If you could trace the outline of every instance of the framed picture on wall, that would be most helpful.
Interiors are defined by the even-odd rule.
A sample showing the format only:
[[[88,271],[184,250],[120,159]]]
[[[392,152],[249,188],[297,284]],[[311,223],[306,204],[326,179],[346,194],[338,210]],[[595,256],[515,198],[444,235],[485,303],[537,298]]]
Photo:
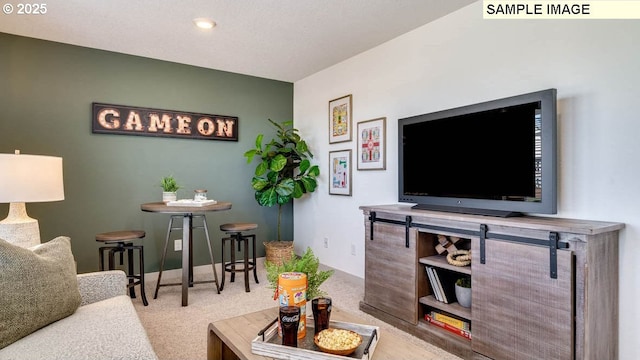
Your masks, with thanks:
[[[359,122],[357,126],[357,170],[386,170],[386,117]]]
[[[351,141],[352,125],[352,97],[351,94],[329,101],[329,125],[330,129],[329,134],[329,143],[336,143],[348,141]]]
[[[329,194],[336,195],[342,195],[351,196],[352,183],[351,170],[352,167],[351,162],[351,150],[330,151],[329,154],[330,177],[329,188]]]

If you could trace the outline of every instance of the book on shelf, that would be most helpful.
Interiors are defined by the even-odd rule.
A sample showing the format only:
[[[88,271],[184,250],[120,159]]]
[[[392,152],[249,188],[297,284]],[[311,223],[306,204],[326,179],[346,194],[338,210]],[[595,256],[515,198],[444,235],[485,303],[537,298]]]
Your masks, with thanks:
[[[425,320],[431,324],[432,324],[448,331],[449,332],[470,340],[471,340],[471,332],[466,330],[460,329],[443,322],[433,319],[429,314],[425,314]]]
[[[442,272],[438,270],[434,267],[432,267],[432,271],[439,291],[440,291],[441,297],[441,301],[448,304],[448,303],[453,302],[448,299],[450,299],[450,295],[446,290],[440,275]]]
[[[429,313],[432,319],[445,323],[455,327],[459,329],[469,331],[470,329],[470,324],[468,321],[456,318],[440,312],[434,310]]]
[[[456,302],[457,300],[455,296],[455,282],[461,275],[457,273],[443,269],[430,266],[426,266],[427,273],[429,276],[430,285],[432,286],[434,294],[437,300],[448,304]]]
[[[435,275],[434,275],[431,267],[427,266],[425,266],[426,271],[428,276],[430,285],[434,296],[437,301],[443,301],[437,285],[436,282]]]

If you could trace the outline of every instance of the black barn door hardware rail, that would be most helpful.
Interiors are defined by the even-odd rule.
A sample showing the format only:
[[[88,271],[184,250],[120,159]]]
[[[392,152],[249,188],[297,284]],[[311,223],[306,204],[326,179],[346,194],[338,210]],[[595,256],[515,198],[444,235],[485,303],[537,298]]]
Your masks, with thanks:
[[[548,240],[489,232],[487,224],[480,224],[479,231],[441,226],[413,223],[411,216],[406,216],[405,221],[380,218],[376,216],[376,212],[372,211],[369,216],[370,226],[370,240],[374,240],[374,223],[378,222],[405,226],[405,247],[409,247],[410,227],[449,232],[477,237],[480,239],[480,264],[486,264],[486,240],[499,240],[548,247],[550,254],[550,278],[557,279],[557,249],[565,249],[570,247],[568,243],[559,241],[559,234],[556,232],[549,232]]]

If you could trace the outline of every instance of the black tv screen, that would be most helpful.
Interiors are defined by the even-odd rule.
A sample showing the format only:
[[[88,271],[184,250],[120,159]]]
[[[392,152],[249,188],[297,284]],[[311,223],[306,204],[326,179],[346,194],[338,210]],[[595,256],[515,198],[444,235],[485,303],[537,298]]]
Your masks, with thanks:
[[[501,216],[513,216],[528,213],[552,214],[557,212],[556,179],[556,89],[537,92],[401,119],[399,121],[399,201],[415,203],[417,208]]]

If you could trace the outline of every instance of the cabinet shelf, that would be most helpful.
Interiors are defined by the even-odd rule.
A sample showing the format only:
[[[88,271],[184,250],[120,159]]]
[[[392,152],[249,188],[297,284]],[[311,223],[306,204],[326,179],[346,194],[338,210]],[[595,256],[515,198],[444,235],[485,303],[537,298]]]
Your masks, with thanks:
[[[434,295],[427,295],[429,296],[420,297],[419,301],[421,304],[429,306],[452,314],[463,318],[471,321],[471,308],[466,308],[461,306],[456,302],[448,304],[442,302],[435,299]]]
[[[471,275],[471,266],[466,266],[462,267],[449,264],[446,260],[446,256],[442,255],[433,255],[426,257],[421,257],[419,260],[420,263],[426,265],[434,266],[464,274]]]

